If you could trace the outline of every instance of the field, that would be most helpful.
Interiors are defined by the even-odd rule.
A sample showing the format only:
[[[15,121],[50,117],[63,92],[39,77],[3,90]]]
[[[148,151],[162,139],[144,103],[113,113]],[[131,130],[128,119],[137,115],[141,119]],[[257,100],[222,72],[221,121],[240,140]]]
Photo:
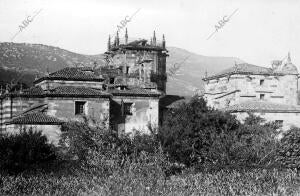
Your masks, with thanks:
[[[15,176],[1,175],[0,195],[87,195],[300,195],[300,175],[294,170],[289,170],[279,171],[275,169],[268,170],[264,169],[252,169],[248,171],[227,170],[223,170],[215,172],[205,172],[181,174],[172,176],[166,178],[159,172],[151,172],[142,171],[138,172],[138,168],[131,171],[115,172],[108,176],[102,176],[89,173],[75,171],[71,174],[48,173],[48,174],[42,173],[33,175],[25,174]]]

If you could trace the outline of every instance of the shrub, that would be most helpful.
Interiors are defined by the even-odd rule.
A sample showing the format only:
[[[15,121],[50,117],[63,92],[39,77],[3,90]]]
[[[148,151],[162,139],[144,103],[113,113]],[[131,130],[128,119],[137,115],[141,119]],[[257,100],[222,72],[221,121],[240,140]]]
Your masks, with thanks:
[[[233,138],[233,144],[231,150],[232,158],[232,162],[236,164],[245,165],[259,165],[264,166],[269,165],[274,163],[274,157],[276,153],[276,150],[278,146],[278,140],[275,138],[278,134],[277,130],[272,123],[264,124],[259,124],[265,121],[262,118],[261,121],[256,121],[256,124],[246,124],[247,122],[239,127],[239,129],[235,131]]]
[[[140,157],[140,154],[145,152],[151,154],[151,156],[159,152],[159,147],[156,135],[147,135],[138,133],[131,137],[125,134],[120,135],[116,132],[105,127],[87,123],[87,121],[83,122],[70,122],[64,125],[60,141],[61,146],[65,152],[62,157],[65,159],[76,159],[85,167],[93,168],[97,170],[105,171],[107,175],[113,172],[111,171],[124,167],[125,163],[134,161]]]
[[[0,138],[0,168],[7,171],[12,172],[19,172],[29,168],[34,165],[40,164],[48,161],[55,160],[56,156],[55,153],[55,149],[54,145],[48,143],[46,136],[42,135],[41,131],[36,131],[31,128],[27,129],[23,128],[25,129],[20,130],[19,134],[2,135]]]
[[[159,132],[160,139],[162,143],[163,150],[170,155],[172,161],[183,163],[189,166],[202,164],[211,165],[252,165],[265,164],[270,162],[271,157],[275,154],[277,143],[275,138],[277,134],[277,127],[272,123],[265,123],[264,119],[251,114],[245,119],[245,123],[241,124],[234,116],[228,113],[209,108],[203,98],[193,98],[190,103],[184,103],[178,108],[168,112],[163,125]]]
[[[212,161],[208,155],[211,147],[216,138],[220,137],[226,140],[223,136],[226,136],[239,127],[239,123],[234,116],[227,113],[215,110],[207,107],[205,100],[201,98],[194,97],[189,103],[183,103],[179,108],[169,111],[165,117],[163,125],[159,132],[159,136],[164,151],[168,153],[173,161],[181,162],[189,166],[207,161]]]
[[[223,170],[216,172],[200,172],[196,174],[188,174],[173,176],[166,181],[157,168],[148,167],[147,163],[150,158],[148,156],[145,160],[131,166],[128,170],[122,172],[118,170],[109,176],[102,176],[95,173],[92,175],[84,173],[77,174],[70,172],[63,175],[37,173],[33,175],[4,176],[0,174],[0,195],[299,195],[300,191],[300,179],[299,172],[292,170],[268,170],[264,169],[230,170]]]
[[[280,146],[277,151],[277,159],[280,164],[285,167],[292,168],[300,168],[300,128],[293,128],[284,133],[283,137],[280,142]]]

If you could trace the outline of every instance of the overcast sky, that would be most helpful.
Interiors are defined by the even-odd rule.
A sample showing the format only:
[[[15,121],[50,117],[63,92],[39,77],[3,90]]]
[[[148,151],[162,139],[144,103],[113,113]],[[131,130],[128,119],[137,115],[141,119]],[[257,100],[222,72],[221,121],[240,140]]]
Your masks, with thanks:
[[[167,45],[182,48],[198,54],[209,56],[226,56],[237,57],[249,63],[264,66],[268,66],[271,60],[284,58],[290,50],[293,63],[300,69],[300,0],[189,0],[115,0],[0,0],[0,42],[10,42],[13,36],[18,33],[13,42],[39,43],[56,46],[75,52],[85,54],[96,54],[103,53],[106,49],[108,35],[115,33],[119,24],[126,16],[130,16],[139,10],[127,25],[129,37],[141,37],[149,39],[155,30],[159,40],[165,33]],[[228,16],[236,10],[237,11],[222,28],[207,40],[208,36],[215,31],[215,26],[224,16]],[[32,16],[40,10],[41,11],[26,28],[19,32],[19,26],[28,16]],[[124,35],[123,29],[120,35]]]

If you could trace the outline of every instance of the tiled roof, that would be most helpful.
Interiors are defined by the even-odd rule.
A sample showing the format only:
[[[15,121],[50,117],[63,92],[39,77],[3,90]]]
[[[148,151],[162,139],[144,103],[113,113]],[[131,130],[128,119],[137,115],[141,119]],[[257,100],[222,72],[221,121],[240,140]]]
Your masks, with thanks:
[[[290,105],[275,103],[263,101],[248,101],[238,104],[234,105],[224,108],[223,110],[230,112],[262,112],[281,113],[287,113],[291,112],[300,113],[300,105]]]
[[[275,73],[273,71],[271,68],[268,68],[254,65],[246,63],[241,63],[243,64],[238,64],[234,66],[224,70],[214,75],[210,76],[207,77],[203,79],[204,81],[207,80],[222,77],[227,75],[238,74],[244,74],[263,75],[267,75],[276,74],[280,74],[279,72]]]
[[[39,86],[35,86],[25,90],[22,92],[15,92],[2,95],[2,97],[8,96],[17,97],[100,97],[107,98],[111,97],[111,95],[98,89],[89,88],[85,87],[63,86],[60,86],[56,88],[45,91],[40,87]]]
[[[138,88],[134,88],[130,89],[121,90],[115,89],[109,89],[108,92],[112,94],[114,96],[133,96],[150,97],[158,97],[162,94],[160,93],[155,91],[151,91],[146,89]]]
[[[105,97],[109,98],[111,95],[107,93],[97,89],[82,87],[65,86],[61,86],[59,87],[58,87],[49,91],[48,93],[46,90],[46,96],[72,96],[79,97],[77,96],[86,97]]]
[[[16,117],[7,122],[6,124],[31,124],[48,125],[58,125],[63,123],[64,122],[60,120],[54,117],[53,117],[41,112],[37,112],[33,113],[27,113]]]
[[[47,76],[40,78],[33,83],[37,83],[41,81],[46,79],[53,80],[63,80],[82,81],[101,81],[105,80],[101,77],[95,74],[93,70],[91,68],[79,67],[80,68],[72,67],[67,67],[65,68],[52,73]]]
[[[43,96],[44,92],[42,88],[39,86],[33,86],[35,87],[31,87],[27,89],[24,89],[22,92],[18,91],[7,93],[2,94],[2,96],[0,98],[9,97],[7,96],[18,97],[39,97]]]

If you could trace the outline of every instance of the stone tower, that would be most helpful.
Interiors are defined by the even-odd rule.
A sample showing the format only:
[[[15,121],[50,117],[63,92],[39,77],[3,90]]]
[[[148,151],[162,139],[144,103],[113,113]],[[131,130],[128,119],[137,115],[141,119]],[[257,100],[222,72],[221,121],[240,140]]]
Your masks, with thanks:
[[[167,80],[166,69],[166,57],[168,56],[166,48],[166,43],[164,35],[163,36],[162,41],[157,40],[155,30],[150,40],[142,39],[132,39],[128,36],[128,32],[126,28],[124,39],[119,38],[119,34],[116,35],[114,43],[111,45],[109,40],[108,50],[105,54],[107,55],[107,58],[111,59],[108,65],[110,68],[112,67],[116,69],[118,73],[111,77],[111,84],[120,84],[130,86],[134,86],[147,89],[156,89],[166,94],[166,84]]]

